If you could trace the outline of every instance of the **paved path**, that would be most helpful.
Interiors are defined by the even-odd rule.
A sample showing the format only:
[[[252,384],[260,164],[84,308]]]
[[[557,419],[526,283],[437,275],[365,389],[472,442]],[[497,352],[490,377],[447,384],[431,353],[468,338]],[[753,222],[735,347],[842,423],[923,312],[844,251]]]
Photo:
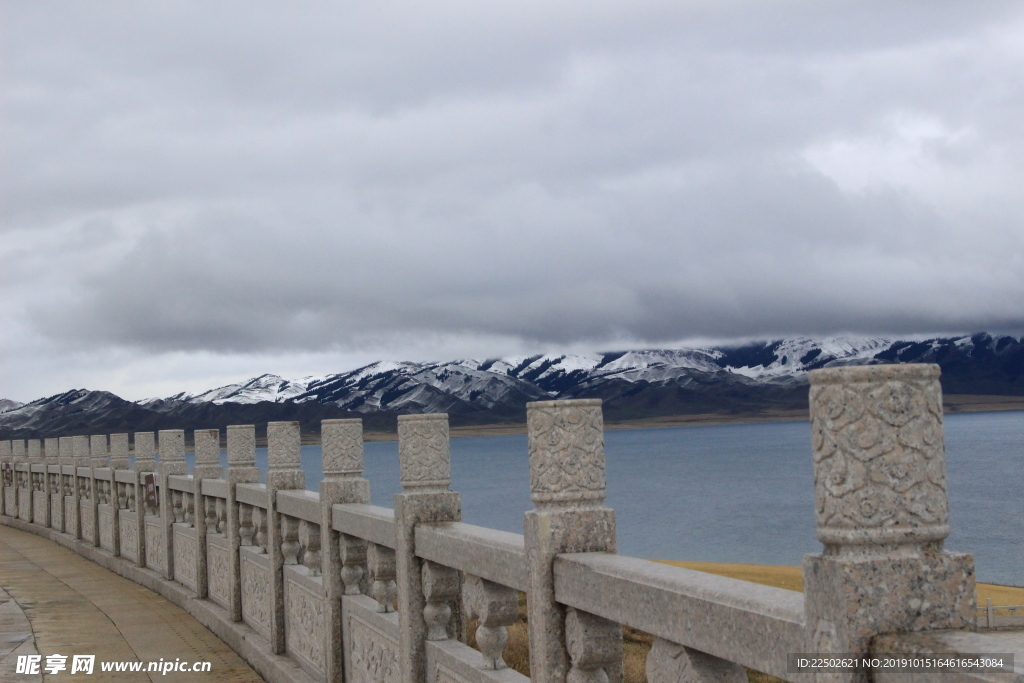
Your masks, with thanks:
[[[263,682],[261,678],[237,654],[186,612],[151,591],[117,575],[48,540],[0,525],[0,614],[0,681],[30,681],[34,677],[14,674],[16,655],[37,652],[44,658],[48,655],[96,654],[96,663],[93,676],[69,675],[71,660],[68,656],[68,670],[56,675],[45,674],[43,681],[109,681],[127,683],[136,681]],[[179,659],[187,662],[210,661],[210,673],[101,673],[101,661],[172,661]]]

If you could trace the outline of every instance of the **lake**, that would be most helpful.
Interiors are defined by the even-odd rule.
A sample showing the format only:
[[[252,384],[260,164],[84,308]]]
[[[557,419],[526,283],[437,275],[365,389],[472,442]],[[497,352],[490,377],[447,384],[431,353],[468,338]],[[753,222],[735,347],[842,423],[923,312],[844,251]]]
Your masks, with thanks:
[[[606,504],[616,511],[619,554],[648,558],[789,565],[800,565],[803,554],[821,551],[814,534],[810,428],[806,421],[605,431],[608,489]],[[945,548],[974,554],[979,581],[1024,586],[1024,411],[947,415],[945,421],[947,470],[952,531]],[[530,510],[527,435],[452,438],[452,489],[462,494],[464,522],[522,534],[524,510]],[[366,472],[374,504],[393,507],[392,495],[400,491],[397,442],[366,442]],[[308,488],[316,490],[322,474],[319,446],[304,446],[301,453]],[[266,449],[257,449],[257,465],[266,472]]]

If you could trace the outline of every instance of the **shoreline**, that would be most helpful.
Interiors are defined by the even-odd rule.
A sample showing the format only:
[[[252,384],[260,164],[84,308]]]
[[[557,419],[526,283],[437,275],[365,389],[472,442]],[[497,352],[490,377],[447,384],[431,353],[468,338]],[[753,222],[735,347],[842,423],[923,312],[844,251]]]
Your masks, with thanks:
[[[662,416],[610,422],[605,422],[605,430],[664,428],[673,427],[769,423],[808,421],[808,413],[805,409],[732,414],[712,413],[688,415]],[[944,396],[944,413],[948,415],[966,413],[1020,411],[1024,410],[1024,396],[998,396],[955,394]],[[488,425],[467,425],[450,427],[451,438],[513,435],[526,433],[526,423]],[[397,432],[366,431],[363,439],[367,441],[397,441]]]

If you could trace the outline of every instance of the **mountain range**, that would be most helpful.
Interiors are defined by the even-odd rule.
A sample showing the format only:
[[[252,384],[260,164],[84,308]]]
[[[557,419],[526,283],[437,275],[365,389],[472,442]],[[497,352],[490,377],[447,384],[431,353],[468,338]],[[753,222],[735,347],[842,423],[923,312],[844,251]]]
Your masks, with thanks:
[[[185,393],[130,402],[109,392],[79,389],[21,404],[13,401],[0,401],[0,438],[33,438],[80,433],[207,428],[282,420],[300,420],[304,431],[317,431],[321,418],[362,417],[368,431],[393,431],[397,414],[447,411],[454,426],[523,423],[528,401],[575,398],[602,398],[608,423],[682,415],[752,416],[798,412],[807,408],[807,373],[815,368],[885,363],[938,363],[943,370],[942,383],[946,395],[1024,396],[1024,339],[980,333],[968,336],[905,340],[873,337],[799,338],[689,349],[641,350],[569,355],[549,355],[426,363],[381,361],[344,373],[294,379],[268,374],[200,393]]]

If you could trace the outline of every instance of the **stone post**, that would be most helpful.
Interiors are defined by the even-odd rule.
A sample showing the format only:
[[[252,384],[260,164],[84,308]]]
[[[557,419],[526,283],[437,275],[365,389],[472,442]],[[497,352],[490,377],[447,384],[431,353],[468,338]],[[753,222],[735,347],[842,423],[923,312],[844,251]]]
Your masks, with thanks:
[[[60,473],[58,490],[60,494],[60,506],[61,514],[59,530],[63,533],[71,533],[73,520],[68,517],[66,501],[68,496],[73,495],[72,487],[68,482],[74,482],[74,477],[69,476],[74,467],[73,437],[58,437],[58,460]]]
[[[11,441],[0,441],[0,514],[7,515],[8,504],[6,500],[8,484],[6,470],[5,468],[9,465],[13,470]]]
[[[121,555],[120,542],[120,506],[118,484],[115,473],[119,470],[128,470],[131,465],[129,457],[129,437],[127,433],[110,435],[110,481],[111,497],[110,504],[113,512],[112,531],[112,541],[113,553],[115,557]],[[139,528],[143,528],[140,524]]]
[[[974,628],[975,618],[973,557],[943,551],[943,541],[949,533],[939,366],[933,365],[887,365],[816,370],[810,373],[810,408],[814,470],[817,537],[825,545],[821,555],[805,555],[803,566],[808,652],[868,653],[872,637],[883,632]],[[832,674],[830,680],[863,683],[870,677],[863,673]]]
[[[27,459],[25,441],[21,439],[12,441],[12,452],[13,468],[26,463]],[[21,516],[21,498],[25,495],[18,481],[18,473],[16,468],[14,472],[15,484],[15,504],[14,516],[20,518]]]
[[[524,534],[529,572],[528,617],[530,641],[531,680],[541,683],[562,683],[570,673],[570,655],[566,646],[566,609],[554,601],[553,560],[558,553],[615,552],[615,520],[613,510],[603,506],[606,486],[602,412],[600,399],[528,402],[527,411],[531,496],[536,508],[525,514]],[[604,654],[595,660],[612,680],[621,680],[621,640],[610,638],[611,623],[592,615],[575,613],[572,622],[573,632],[592,636],[593,643],[580,641],[589,650],[598,649]],[[585,670],[591,661],[581,660],[574,670]],[[588,635],[580,623],[590,628]]]
[[[26,441],[27,457],[29,464],[43,464],[42,447],[42,442],[38,439],[30,439]]]
[[[207,539],[206,505],[202,493],[202,479],[221,479],[222,469],[220,462],[220,433],[218,429],[194,430],[195,458],[195,466],[193,472],[194,496],[196,511],[194,524],[196,531],[197,546],[196,559],[196,593],[198,599],[207,598],[208,588]]]
[[[29,521],[44,526],[48,526],[48,515],[49,504],[48,500],[46,507],[47,511],[42,521],[36,521],[35,517],[37,493],[40,497],[45,490],[45,462],[42,451],[42,442],[38,439],[29,439],[27,442],[27,453],[29,465],[29,486],[30,506],[31,517]],[[37,475],[42,477],[43,481],[42,488],[37,492],[36,487]],[[43,473],[39,475],[39,473],[33,472],[33,466],[43,466]]]
[[[305,489],[305,476],[301,468],[301,451],[300,426],[298,422],[270,422],[267,427],[268,449],[268,462],[267,487],[269,512],[267,528],[268,538],[268,551],[272,563],[271,600],[271,647],[275,654],[285,654],[285,628],[283,566],[281,516],[277,511],[276,494],[278,490]]]
[[[72,477],[73,500],[74,528],[76,539],[82,539],[81,497],[81,488],[79,484],[78,471],[80,467],[87,467],[89,463],[89,436],[80,435],[73,437],[73,459],[72,468],[74,473]]]
[[[164,535],[162,541],[165,560],[165,579],[173,580],[174,574],[173,531],[174,515],[171,491],[169,485],[169,475],[187,475],[187,466],[184,456],[184,430],[159,430],[159,477],[160,485],[159,498],[161,521]]]
[[[99,514],[98,508],[100,488],[102,480],[97,478],[97,469],[107,467],[109,463],[107,435],[91,435],[90,440],[90,490],[91,494],[92,522],[93,546],[100,547]]]
[[[362,421],[358,419],[332,419],[322,421],[321,429],[323,480],[320,484],[322,569],[326,603],[326,677],[330,683],[341,683],[343,676],[341,613],[341,598],[346,592],[341,576],[342,564],[340,534],[332,529],[332,505],[337,504],[368,504],[370,500],[369,482],[362,475],[364,464]],[[345,552],[352,550],[346,546]],[[362,547],[365,554],[365,542]]]
[[[459,493],[449,491],[450,477],[449,428],[447,414],[400,415],[398,421],[400,476],[403,492],[394,496],[396,531],[396,573],[400,634],[400,679],[407,683],[424,683],[426,679],[426,644],[428,629],[423,613],[427,605],[423,584],[423,564],[415,555],[415,528],[419,523],[461,521],[461,501]],[[456,622],[462,623],[460,614]]]
[[[239,528],[240,524],[238,508],[236,500],[236,486],[240,483],[257,483],[259,479],[259,471],[255,464],[255,425],[229,425],[227,429],[227,450],[228,464],[226,479],[228,484],[227,513],[227,536],[229,544],[229,574],[230,592],[229,601],[231,618],[237,622],[242,621],[241,584],[239,552],[241,541]]]
[[[58,458],[59,447],[57,438],[46,438],[44,444],[44,460],[45,464],[44,489],[46,497],[48,514],[48,527],[62,530],[61,519],[62,515],[63,501],[61,501],[60,509],[54,516],[53,495],[59,490],[60,474],[56,478],[57,484],[55,485],[51,482],[52,476],[51,469],[59,469]]]
[[[136,487],[135,508],[138,522],[137,545],[136,551],[139,567],[146,567],[146,517],[147,513],[145,491],[145,474],[150,473],[154,474],[155,479],[159,479],[155,457],[155,434],[151,432],[137,432],[133,434],[135,454],[134,477]],[[161,489],[160,498],[167,494]]]

